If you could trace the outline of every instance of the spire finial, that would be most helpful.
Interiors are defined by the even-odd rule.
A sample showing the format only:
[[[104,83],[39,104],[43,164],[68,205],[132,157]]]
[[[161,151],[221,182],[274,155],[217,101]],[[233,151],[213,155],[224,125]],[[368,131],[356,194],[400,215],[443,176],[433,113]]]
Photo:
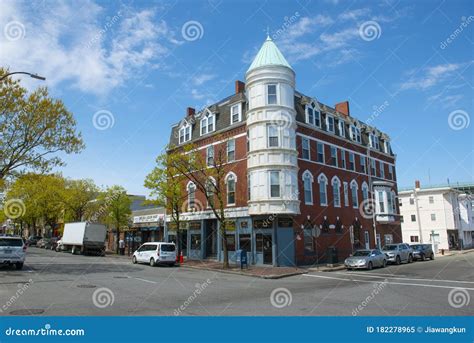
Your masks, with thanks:
[[[270,35],[270,30],[268,25],[266,31],[267,36],[267,40],[271,40]]]

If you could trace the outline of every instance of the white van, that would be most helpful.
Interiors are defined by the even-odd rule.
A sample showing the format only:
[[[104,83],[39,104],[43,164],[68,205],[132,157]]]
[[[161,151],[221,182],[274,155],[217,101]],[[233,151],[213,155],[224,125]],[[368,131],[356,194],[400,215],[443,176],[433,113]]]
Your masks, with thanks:
[[[0,264],[13,265],[19,270],[22,269],[25,261],[26,253],[27,246],[21,237],[0,236]]]
[[[144,263],[149,263],[152,267],[158,264],[166,264],[172,266],[176,263],[176,247],[174,243],[160,242],[147,242],[140,246],[134,253],[132,257],[132,261],[135,265],[137,262]]]

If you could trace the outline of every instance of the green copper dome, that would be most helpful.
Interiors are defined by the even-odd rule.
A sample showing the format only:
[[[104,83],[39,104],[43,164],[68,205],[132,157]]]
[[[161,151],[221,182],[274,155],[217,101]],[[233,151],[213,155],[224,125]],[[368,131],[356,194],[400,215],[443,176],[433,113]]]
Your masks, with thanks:
[[[274,65],[284,66],[292,69],[287,61],[271,38],[268,35],[266,40],[263,44],[255,58],[247,71],[247,73],[254,69],[265,66]]]

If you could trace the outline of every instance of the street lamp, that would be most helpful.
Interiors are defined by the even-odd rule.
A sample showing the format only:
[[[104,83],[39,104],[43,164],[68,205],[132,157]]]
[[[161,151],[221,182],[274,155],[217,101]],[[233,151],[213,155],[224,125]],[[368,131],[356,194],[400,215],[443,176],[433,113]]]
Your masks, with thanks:
[[[0,81],[2,81],[6,78],[12,75],[17,74],[23,74],[28,75],[32,78],[44,81],[47,78],[37,75],[38,74],[34,74],[27,72],[11,72],[6,74],[0,78]]]

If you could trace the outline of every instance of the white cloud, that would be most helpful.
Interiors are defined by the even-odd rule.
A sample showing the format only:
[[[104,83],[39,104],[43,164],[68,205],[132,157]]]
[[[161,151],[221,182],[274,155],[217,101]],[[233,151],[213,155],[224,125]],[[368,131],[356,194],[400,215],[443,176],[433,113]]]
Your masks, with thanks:
[[[192,78],[191,82],[195,85],[198,86],[202,85],[207,82],[216,78],[216,75],[214,74],[205,74],[206,73],[202,74],[196,75]]]
[[[83,0],[79,9],[76,3],[62,1],[48,2],[47,6],[29,7],[29,2],[2,1],[2,12],[0,16],[0,27],[2,31],[6,24],[14,20],[21,22],[25,28],[25,34],[23,39],[11,41],[3,34],[0,39],[1,46],[0,57],[2,65],[14,70],[27,70],[46,76],[48,86],[57,87],[65,81],[70,82],[72,86],[84,92],[96,94],[105,94],[147,68],[159,68],[161,61],[178,42],[165,21],[156,19],[157,9],[134,11],[124,6],[118,12],[108,13],[100,6],[91,0]]]
[[[465,64],[461,63],[457,64],[453,63],[448,63],[435,66],[429,67],[423,69],[417,73],[413,71],[409,72],[408,80],[404,82],[400,85],[400,90],[416,89],[421,90],[425,90],[432,87],[437,85],[451,77]]]
[[[364,17],[370,14],[370,9],[368,8],[362,8],[358,9],[355,9],[346,11],[340,14],[338,17],[339,20],[357,20],[362,17]]]

